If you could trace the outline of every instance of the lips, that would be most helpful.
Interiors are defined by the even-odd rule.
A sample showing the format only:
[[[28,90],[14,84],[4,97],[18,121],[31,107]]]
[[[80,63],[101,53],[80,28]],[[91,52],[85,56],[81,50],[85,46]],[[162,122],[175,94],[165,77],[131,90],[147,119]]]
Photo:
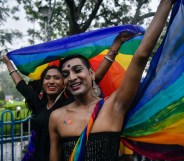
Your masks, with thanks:
[[[69,86],[71,89],[72,90],[74,91],[79,89],[81,84],[80,82],[76,83],[70,83]]]
[[[56,89],[56,87],[54,86],[48,86],[48,90],[51,91],[55,91]]]

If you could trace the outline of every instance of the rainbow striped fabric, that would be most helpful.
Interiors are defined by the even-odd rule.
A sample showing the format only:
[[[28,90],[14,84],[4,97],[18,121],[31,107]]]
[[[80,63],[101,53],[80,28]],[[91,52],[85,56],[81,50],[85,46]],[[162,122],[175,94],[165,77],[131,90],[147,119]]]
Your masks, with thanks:
[[[70,157],[69,161],[80,161],[84,160],[82,159],[84,151],[86,147],[86,144],[88,140],[88,137],[91,131],[93,125],[97,117],[100,110],[103,105],[104,101],[104,99],[101,99],[96,105],[92,114],[89,121],[87,126],[85,128],[78,140],[76,144]]]
[[[20,72],[25,75],[35,80],[39,79],[42,72],[48,65],[58,64],[57,60],[62,58],[68,55],[79,53],[85,56],[89,59],[92,66],[95,71],[98,67],[104,56],[107,54],[108,50],[112,44],[114,39],[118,34],[119,32],[127,30],[132,32],[136,34],[144,33],[144,29],[140,26],[130,25],[125,25],[121,26],[118,26],[101,29],[89,32],[71,36],[45,43],[23,48],[9,52],[8,56],[14,63]],[[109,71],[106,75],[101,82],[101,85],[104,95],[107,96],[113,92],[119,85],[132,58],[132,56],[142,40],[143,36],[138,36],[124,43],[120,49],[119,53],[116,60],[113,64]]]
[[[184,160],[184,78],[184,12],[184,0],[177,0],[173,8],[167,33],[165,38],[152,60],[146,77],[141,84],[141,86],[132,108],[127,115],[122,134],[122,141],[126,146],[135,151],[152,159],[175,160]],[[124,26],[120,26],[107,28],[68,37],[62,39],[49,42],[16,50],[8,53],[9,58],[13,61],[19,70],[24,74],[34,79],[39,79],[39,73],[47,66],[49,62],[59,59],[71,54],[81,53],[91,60],[91,62],[94,69],[98,68],[99,63],[107,52],[117,34],[121,31],[126,30],[130,30],[136,33],[140,32],[144,33],[144,29],[139,26],[126,25]],[[116,60],[101,83],[103,92],[107,95],[111,94],[118,86],[131,60],[133,54],[139,45],[142,39],[142,36],[138,36],[122,45],[120,52]]]
[[[169,25],[166,36],[160,47],[153,58],[150,65],[147,76],[143,82],[134,105],[127,115],[126,122],[122,136],[123,136],[123,141],[127,146],[135,151],[152,159],[177,160],[184,160],[184,0],[177,0],[173,8],[171,17]]]

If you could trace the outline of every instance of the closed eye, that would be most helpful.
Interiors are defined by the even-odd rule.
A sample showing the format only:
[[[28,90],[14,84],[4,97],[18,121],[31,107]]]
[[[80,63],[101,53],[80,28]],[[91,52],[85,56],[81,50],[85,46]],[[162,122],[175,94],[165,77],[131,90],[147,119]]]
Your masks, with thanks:
[[[74,70],[75,73],[79,73],[83,70],[82,66],[75,66],[73,70]]]
[[[69,78],[69,72],[65,71],[62,71],[62,76],[65,80],[68,76]]]

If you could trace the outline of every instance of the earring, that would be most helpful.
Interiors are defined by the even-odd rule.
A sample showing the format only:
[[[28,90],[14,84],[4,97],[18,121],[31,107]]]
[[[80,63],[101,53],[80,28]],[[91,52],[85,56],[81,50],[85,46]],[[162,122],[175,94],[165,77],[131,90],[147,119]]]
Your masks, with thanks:
[[[39,94],[39,99],[41,100],[43,97],[43,93],[44,95],[43,90],[41,90]]]
[[[68,97],[66,90],[65,90],[63,95],[64,95],[65,98],[69,98]]]
[[[94,79],[92,83],[93,83],[92,86],[93,84],[93,89],[92,94],[94,97],[98,97],[101,93],[101,91],[99,87],[96,83]]]
[[[66,86],[57,97],[56,96],[55,103],[56,103],[64,92],[65,92],[66,88]]]

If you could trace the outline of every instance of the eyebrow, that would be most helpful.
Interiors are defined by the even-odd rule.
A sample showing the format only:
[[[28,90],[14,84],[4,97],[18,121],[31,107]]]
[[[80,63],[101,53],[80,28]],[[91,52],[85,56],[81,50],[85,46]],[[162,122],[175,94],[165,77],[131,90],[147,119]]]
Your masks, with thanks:
[[[77,64],[73,66],[70,67],[73,68],[78,67],[82,67],[82,65],[80,63],[79,65]],[[65,71],[69,70],[67,69],[69,68],[65,69],[62,69],[62,72]]]
[[[56,74],[47,74],[44,76],[58,76],[62,74],[60,73]]]

